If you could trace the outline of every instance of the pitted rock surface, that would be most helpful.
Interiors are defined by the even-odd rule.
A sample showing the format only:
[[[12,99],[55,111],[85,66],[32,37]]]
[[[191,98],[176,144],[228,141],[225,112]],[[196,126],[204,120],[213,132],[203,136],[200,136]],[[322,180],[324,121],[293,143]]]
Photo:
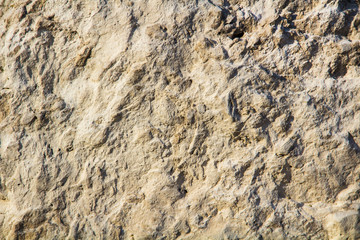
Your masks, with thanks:
[[[218,0],[183,1],[161,0],[132,1],[128,0],[0,0],[0,239],[360,239],[360,17],[358,0],[285,1],[281,0],[260,1]]]

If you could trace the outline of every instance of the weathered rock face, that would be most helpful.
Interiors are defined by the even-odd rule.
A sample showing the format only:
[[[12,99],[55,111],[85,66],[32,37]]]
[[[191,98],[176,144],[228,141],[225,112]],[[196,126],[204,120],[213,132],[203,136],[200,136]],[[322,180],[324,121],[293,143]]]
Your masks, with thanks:
[[[248,1],[224,0],[201,1],[55,0],[0,0],[0,239],[315,239],[360,239],[360,27],[359,0],[294,1],[272,0]]]

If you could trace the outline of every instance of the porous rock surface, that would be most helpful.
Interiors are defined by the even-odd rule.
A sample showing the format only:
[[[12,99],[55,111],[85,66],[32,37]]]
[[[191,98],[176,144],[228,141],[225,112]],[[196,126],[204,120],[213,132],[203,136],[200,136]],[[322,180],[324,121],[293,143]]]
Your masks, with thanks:
[[[359,0],[258,0],[195,0],[148,0],[142,1],[114,0],[0,0],[0,239],[351,239],[360,238],[360,68],[360,27]]]

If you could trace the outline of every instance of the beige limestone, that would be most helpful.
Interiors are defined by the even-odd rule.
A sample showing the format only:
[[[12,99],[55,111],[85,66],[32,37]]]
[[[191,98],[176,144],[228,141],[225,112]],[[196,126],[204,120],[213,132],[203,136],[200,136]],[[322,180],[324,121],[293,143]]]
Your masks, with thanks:
[[[360,229],[360,27],[359,0],[288,1],[276,0],[245,1],[231,0],[194,1],[152,0],[145,1],[115,0],[0,0],[0,239],[360,239]]]

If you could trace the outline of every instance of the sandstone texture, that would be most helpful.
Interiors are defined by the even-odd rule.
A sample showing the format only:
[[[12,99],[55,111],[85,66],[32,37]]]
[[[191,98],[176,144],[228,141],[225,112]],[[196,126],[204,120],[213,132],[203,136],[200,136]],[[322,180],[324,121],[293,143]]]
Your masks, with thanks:
[[[360,18],[358,0],[188,0],[0,0],[0,239],[337,239],[360,239]]]

